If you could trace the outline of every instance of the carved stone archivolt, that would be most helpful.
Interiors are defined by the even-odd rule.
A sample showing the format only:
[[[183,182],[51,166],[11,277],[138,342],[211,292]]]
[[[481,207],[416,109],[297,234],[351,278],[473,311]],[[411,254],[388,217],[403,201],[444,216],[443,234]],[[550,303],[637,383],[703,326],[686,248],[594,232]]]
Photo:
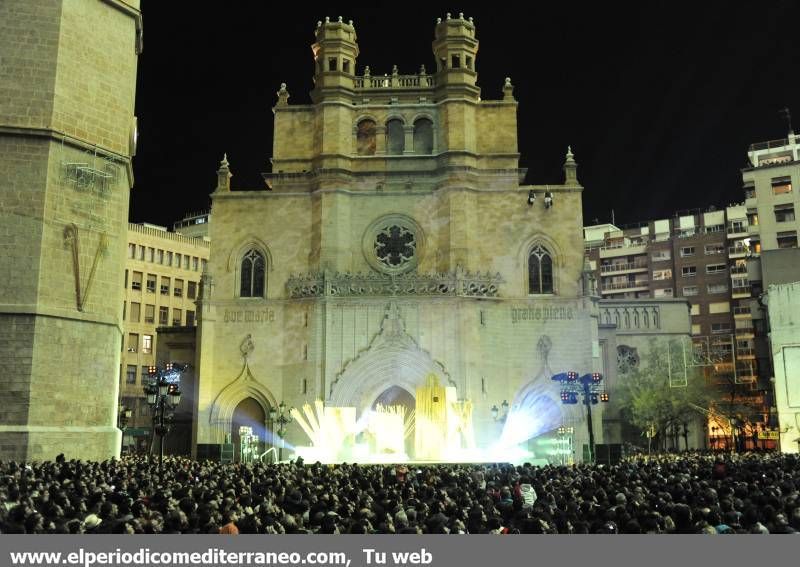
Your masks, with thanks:
[[[292,276],[287,281],[287,291],[290,298],[370,296],[417,296],[472,297],[479,298],[498,297],[500,284],[504,282],[499,273],[472,273],[459,271],[435,274],[419,274],[415,272],[397,275],[374,273],[320,273]]]
[[[247,334],[239,346],[243,361],[242,368],[237,377],[220,390],[212,402],[209,418],[209,424],[216,426],[220,435],[230,431],[230,426],[235,409],[240,402],[249,397],[255,399],[267,413],[271,407],[276,407],[276,399],[268,388],[254,376],[249,366],[248,358],[254,353],[255,345],[251,336]]]
[[[354,406],[360,409],[367,407],[386,389],[395,386],[402,388],[414,396],[418,386],[424,385],[426,377],[431,374],[439,376],[441,381],[451,386],[457,386],[442,364],[431,357],[430,353],[421,348],[414,339],[407,333],[397,305],[392,302],[388,306],[379,331],[371,341],[368,347],[363,350],[352,360],[346,364],[331,384],[328,399],[329,406]]]

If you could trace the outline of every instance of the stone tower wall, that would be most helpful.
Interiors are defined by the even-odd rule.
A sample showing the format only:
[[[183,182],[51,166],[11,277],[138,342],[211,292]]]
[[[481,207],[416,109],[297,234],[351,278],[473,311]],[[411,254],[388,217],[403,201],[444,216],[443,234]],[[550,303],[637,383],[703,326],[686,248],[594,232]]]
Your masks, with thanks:
[[[70,458],[103,459],[118,453],[120,437],[116,424],[124,260],[133,145],[135,77],[141,34],[139,0],[8,0],[0,4],[0,52],[3,56],[0,84],[0,228],[0,368],[0,459],[48,459],[63,451]]]

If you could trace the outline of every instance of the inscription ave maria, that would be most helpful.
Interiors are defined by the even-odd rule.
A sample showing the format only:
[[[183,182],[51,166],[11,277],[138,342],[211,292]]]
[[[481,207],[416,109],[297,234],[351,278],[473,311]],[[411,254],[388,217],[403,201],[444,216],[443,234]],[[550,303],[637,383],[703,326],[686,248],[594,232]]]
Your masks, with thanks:
[[[272,323],[275,319],[275,313],[272,309],[254,310],[226,310],[224,312],[224,317],[223,322],[228,323]]]

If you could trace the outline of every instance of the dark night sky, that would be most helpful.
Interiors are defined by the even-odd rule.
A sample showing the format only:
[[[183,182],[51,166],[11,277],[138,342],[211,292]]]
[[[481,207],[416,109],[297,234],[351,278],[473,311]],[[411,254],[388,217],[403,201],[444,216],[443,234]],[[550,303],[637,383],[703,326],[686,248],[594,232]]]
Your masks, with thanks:
[[[731,3],[665,2],[615,3],[531,3],[523,7],[504,2],[483,2],[478,6],[375,2],[357,9],[305,2],[232,1],[208,4],[144,0],[144,51],[139,60],[136,113],[139,120],[139,150],[134,162],[136,182],[131,199],[131,220],[170,225],[188,211],[207,209],[222,152],[228,152],[235,188],[262,189],[261,172],[267,171],[272,145],[272,111],[280,82],[287,82],[292,103],[307,103],[314,69],[310,48],[316,21],[328,16],[354,20],[359,42],[358,74],[369,64],[374,74],[388,72],[397,64],[401,73],[414,73],[423,62],[429,70],[435,67],[431,51],[435,18],[462,11],[475,19],[480,47],[477,66],[483,99],[499,99],[504,76],[511,76],[519,106],[520,166],[529,168],[527,183],[558,183],[567,143],[572,143],[584,192],[584,222],[609,222],[612,207],[618,224],[666,216],[677,210],[742,201],[740,168],[745,166],[748,143],[785,137],[786,127],[777,110],[788,105],[800,117],[800,33],[800,2]]]

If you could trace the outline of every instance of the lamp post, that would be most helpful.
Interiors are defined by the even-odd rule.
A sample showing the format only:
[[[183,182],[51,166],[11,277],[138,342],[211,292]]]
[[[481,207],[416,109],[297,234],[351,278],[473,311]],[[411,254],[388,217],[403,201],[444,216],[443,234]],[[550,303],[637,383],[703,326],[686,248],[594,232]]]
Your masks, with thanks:
[[[173,363],[168,363],[162,367],[152,366],[148,367],[148,375],[150,382],[143,388],[153,416],[154,434],[159,436],[159,476],[163,478],[164,439],[169,431],[173,413],[179,404],[181,397],[181,392],[179,384],[181,374],[188,365],[181,365]]]
[[[579,377],[575,371],[570,371],[554,375],[551,379],[562,383],[561,400],[563,404],[577,404],[579,396],[583,395],[582,402],[586,407],[587,422],[589,439],[589,459],[592,464],[595,460],[595,446],[591,407],[599,402],[607,403],[610,399],[609,394],[600,387],[603,377],[601,373],[595,372],[585,374]]]
[[[132,416],[132,409],[123,405],[118,407],[118,428],[122,431],[121,448],[120,454],[122,454],[124,447],[124,438],[126,429],[129,422]]]
[[[287,407],[285,402],[281,401],[277,409],[273,408],[270,409],[270,418],[273,423],[277,423],[278,427],[276,432],[280,439],[281,443],[278,452],[278,460],[282,462],[282,451],[285,443],[284,438],[286,431],[286,426],[293,421],[290,415],[286,416],[287,412]],[[293,408],[290,408],[288,412],[290,414]]]

